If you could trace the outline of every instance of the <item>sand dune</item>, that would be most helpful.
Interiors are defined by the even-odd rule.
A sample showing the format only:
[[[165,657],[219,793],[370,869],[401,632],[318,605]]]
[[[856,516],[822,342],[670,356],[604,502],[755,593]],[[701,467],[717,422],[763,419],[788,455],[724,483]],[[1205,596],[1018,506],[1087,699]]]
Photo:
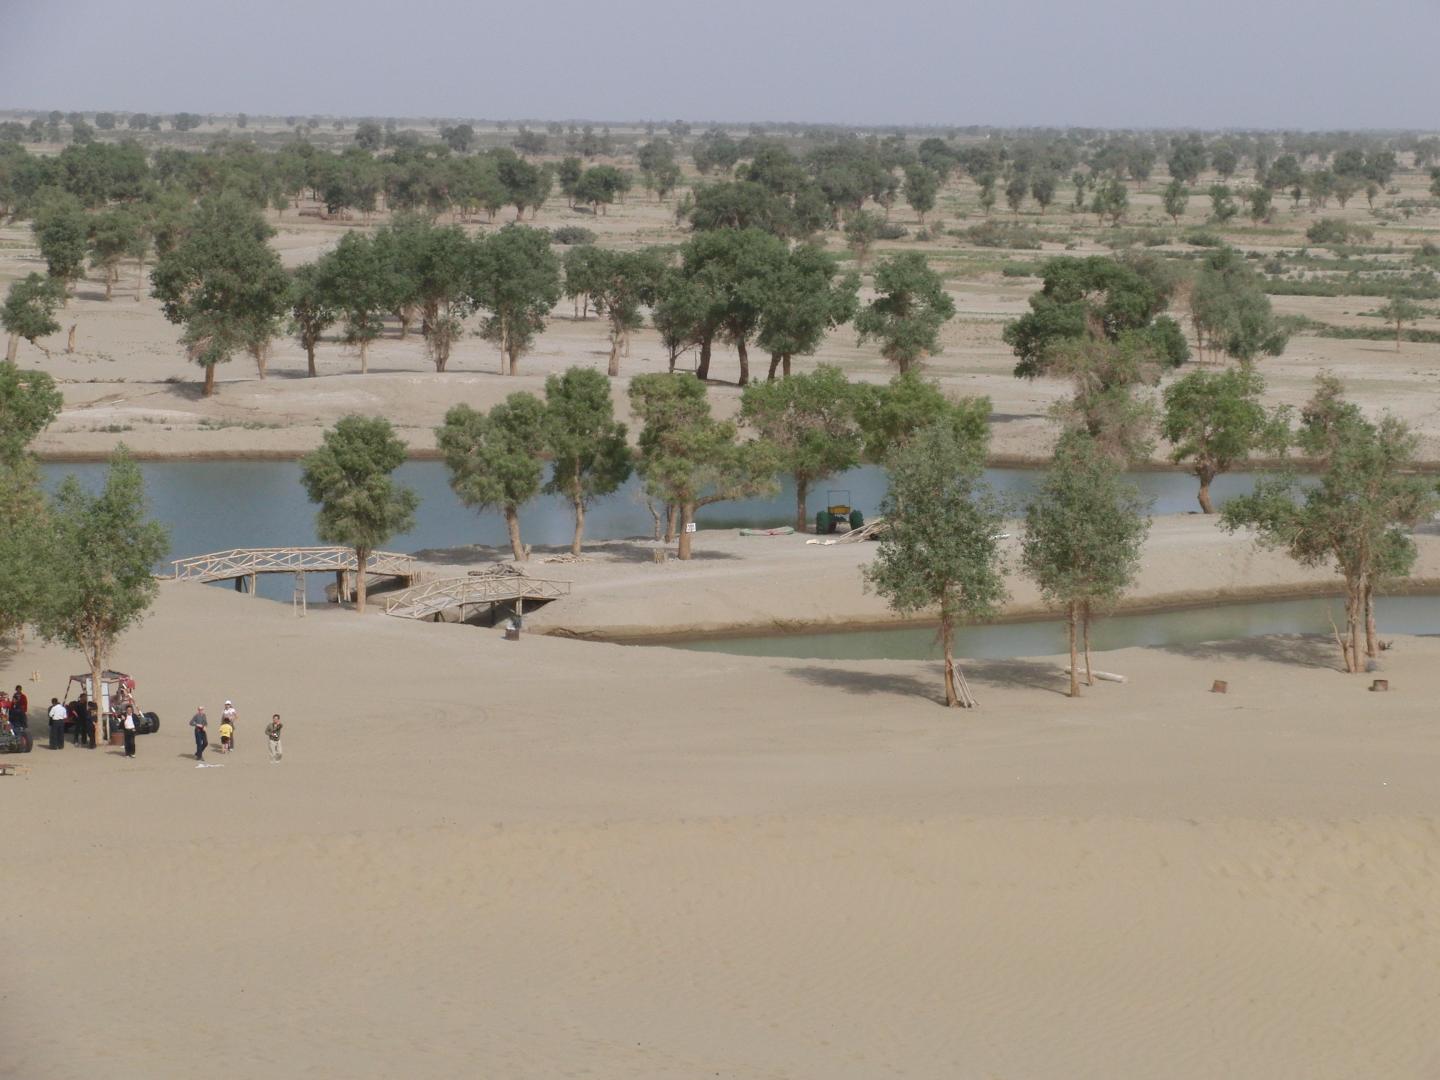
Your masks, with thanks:
[[[1066,702],[1052,660],[972,664],[980,713],[937,708],[934,664],[757,660],[528,637],[509,644],[490,631],[322,610],[297,620],[287,608],[209,588],[174,585],[116,658],[165,720],[132,763],[106,751],[33,752],[31,778],[0,781],[15,831],[7,845],[5,1076],[830,1077],[1422,1077],[1436,1070],[1440,876],[1432,705],[1440,685],[1440,640],[1404,638],[1387,658],[1388,696],[1329,669],[1325,645],[1280,640],[1248,659],[1223,649],[1127,650],[1104,659],[1133,679]],[[238,750],[218,769],[195,770],[184,720],[198,700],[214,708],[228,695],[242,708]],[[27,647],[4,667],[4,679],[40,671],[37,698],[75,663],[55,650]],[[286,714],[286,761],[269,766],[258,729],[272,709]],[[1211,677],[1229,678],[1230,695],[1206,693]]]

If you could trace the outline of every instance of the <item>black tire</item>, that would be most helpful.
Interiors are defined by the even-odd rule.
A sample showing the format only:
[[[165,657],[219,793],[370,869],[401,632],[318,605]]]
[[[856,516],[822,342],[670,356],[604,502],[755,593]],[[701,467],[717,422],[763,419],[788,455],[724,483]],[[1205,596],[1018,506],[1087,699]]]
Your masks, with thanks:
[[[864,517],[862,512],[857,509],[852,509],[849,514],[849,525],[852,530],[860,529],[864,524]]]
[[[160,725],[160,719],[157,713],[153,712],[144,712],[143,717],[148,723],[144,729],[144,733],[153,733],[158,732]]]
[[[826,510],[820,510],[816,516],[816,535],[822,535],[827,534],[833,531],[833,522],[830,513]]]

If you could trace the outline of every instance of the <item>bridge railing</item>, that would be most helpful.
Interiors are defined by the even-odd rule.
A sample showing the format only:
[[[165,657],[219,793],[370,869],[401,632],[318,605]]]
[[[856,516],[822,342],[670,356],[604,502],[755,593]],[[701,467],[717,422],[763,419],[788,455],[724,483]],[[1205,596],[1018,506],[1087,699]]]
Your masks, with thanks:
[[[405,615],[426,614],[456,606],[521,599],[555,599],[569,594],[571,582],[563,580],[532,578],[522,575],[498,575],[494,576],[472,576],[441,579],[407,589],[386,598],[385,610],[388,614]]]
[[[357,564],[354,549],[335,546],[317,547],[237,548],[171,561],[176,580],[213,581],[265,573],[283,573],[341,571],[356,572]],[[365,572],[413,578],[416,573],[414,556],[381,551],[370,553],[365,562]]]

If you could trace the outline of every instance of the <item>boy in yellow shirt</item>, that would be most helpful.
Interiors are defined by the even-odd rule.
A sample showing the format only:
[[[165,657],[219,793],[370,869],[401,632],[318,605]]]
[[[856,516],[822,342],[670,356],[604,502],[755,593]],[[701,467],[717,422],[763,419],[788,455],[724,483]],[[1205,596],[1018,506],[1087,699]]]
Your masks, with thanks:
[[[221,752],[228,753],[231,749],[233,733],[233,726],[229,719],[222,721],[219,729],[221,746]]]

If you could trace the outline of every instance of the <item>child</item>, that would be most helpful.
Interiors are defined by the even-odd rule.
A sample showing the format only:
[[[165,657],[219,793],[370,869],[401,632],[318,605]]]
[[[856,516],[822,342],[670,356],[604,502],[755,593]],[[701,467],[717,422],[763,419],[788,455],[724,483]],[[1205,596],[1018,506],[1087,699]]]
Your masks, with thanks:
[[[233,726],[229,719],[223,719],[219,729],[220,734],[221,750],[222,753],[228,753],[232,747]]]

